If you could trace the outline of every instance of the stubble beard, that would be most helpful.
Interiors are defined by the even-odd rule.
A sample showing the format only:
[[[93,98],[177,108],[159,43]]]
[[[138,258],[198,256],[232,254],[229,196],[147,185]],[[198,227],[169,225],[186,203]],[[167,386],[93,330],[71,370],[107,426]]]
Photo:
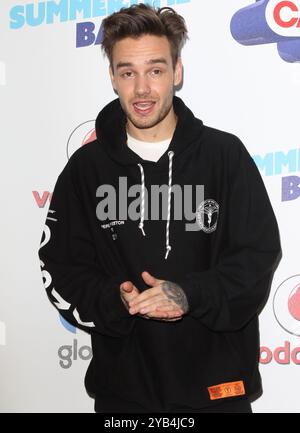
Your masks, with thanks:
[[[127,122],[129,121],[128,120],[132,123],[135,128],[140,129],[149,129],[154,127],[164,120],[167,117],[171,110],[173,105],[173,93],[168,99],[161,109],[157,114],[155,118],[151,119],[146,116],[144,117],[146,118],[138,118],[138,115],[135,116],[131,114],[131,113],[121,101],[120,102],[124,112],[127,118]]]

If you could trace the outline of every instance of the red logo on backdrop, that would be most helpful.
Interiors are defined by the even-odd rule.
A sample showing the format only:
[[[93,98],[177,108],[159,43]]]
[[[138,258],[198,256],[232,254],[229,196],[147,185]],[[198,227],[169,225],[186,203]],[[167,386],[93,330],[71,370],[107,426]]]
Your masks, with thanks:
[[[288,38],[295,37],[299,38],[300,34],[300,0],[287,0],[269,0],[266,6],[265,14],[268,25],[276,34]]]
[[[282,328],[289,333],[293,335],[300,336],[300,275],[295,275],[285,280],[277,289],[273,299],[273,309],[275,317],[277,321]]]
[[[288,333],[294,336],[300,336],[300,275],[295,275],[283,281],[277,289],[273,298],[273,309],[274,315],[279,325]],[[300,365],[300,346],[294,346],[291,341],[286,340],[282,345],[274,348],[274,349],[263,345],[260,349],[260,364],[268,364],[273,361],[279,364],[284,365],[291,364]]]
[[[70,135],[67,144],[67,158],[69,159],[74,152],[82,146],[96,139],[95,122],[94,120],[92,121],[87,121],[81,124],[74,129]],[[44,208],[48,201],[50,203],[52,196],[52,192],[46,191],[38,192],[40,191],[32,191],[35,202],[39,208]]]
[[[81,124],[74,129],[70,135],[67,144],[67,158],[69,159],[74,152],[82,146],[96,139],[95,120],[91,121],[87,121]]]
[[[297,5],[294,1],[280,1],[274,8],[273,16],[275,21],[278,26],[285,28],[295,27],[300,27],[300,10]]]
[[[274,43],[277,45],[278,52],[281,58],[287,62],[295,63],[300,61],[300,0],[258,0],[253,3],[238,10],[232,18],[230,26],[232,35],[236,41],[246,46],[253,45],[269,44]]]

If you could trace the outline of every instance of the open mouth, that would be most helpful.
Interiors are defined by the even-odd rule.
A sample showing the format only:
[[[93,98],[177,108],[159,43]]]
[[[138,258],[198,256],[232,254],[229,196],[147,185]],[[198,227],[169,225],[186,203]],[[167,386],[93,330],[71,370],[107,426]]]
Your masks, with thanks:
[[[135,112],[139,114],[144,115],[151,113],[154,108],[155,102],[151,101],[140,101],[133,104],[133,105]]]

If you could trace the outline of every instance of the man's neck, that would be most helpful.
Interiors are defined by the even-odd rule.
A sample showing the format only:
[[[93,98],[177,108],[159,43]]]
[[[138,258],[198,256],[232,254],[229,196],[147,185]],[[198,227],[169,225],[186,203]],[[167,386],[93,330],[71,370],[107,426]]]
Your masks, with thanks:
[[[137,140],[148,142],[160,142],[168,139],[173,136],[176,126],[177,122],[177,118],[172,106],[172,108],[168,114],[165,119],[158,124],[151,128],[142,129],[136,128],[128,119],[127,124],[127,131],[129,135]]]

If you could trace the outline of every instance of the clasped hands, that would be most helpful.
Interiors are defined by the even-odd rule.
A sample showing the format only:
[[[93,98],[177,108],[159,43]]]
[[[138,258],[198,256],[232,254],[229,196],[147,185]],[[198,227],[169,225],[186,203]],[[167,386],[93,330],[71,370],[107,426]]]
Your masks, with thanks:
[[[131,281],[125,281],[120,286],[120,295],[123,302],[130,314],[136,314],[144,318],[149,319],[151,318],[156,320],[171,321],[180,320],[184,314],[189,310],[188,302],[184,291],[178,284],[168,281],[157,279],[149,273],[144,270],[142,277],[146,284],[152,287],[141,292],[137,289]]]

